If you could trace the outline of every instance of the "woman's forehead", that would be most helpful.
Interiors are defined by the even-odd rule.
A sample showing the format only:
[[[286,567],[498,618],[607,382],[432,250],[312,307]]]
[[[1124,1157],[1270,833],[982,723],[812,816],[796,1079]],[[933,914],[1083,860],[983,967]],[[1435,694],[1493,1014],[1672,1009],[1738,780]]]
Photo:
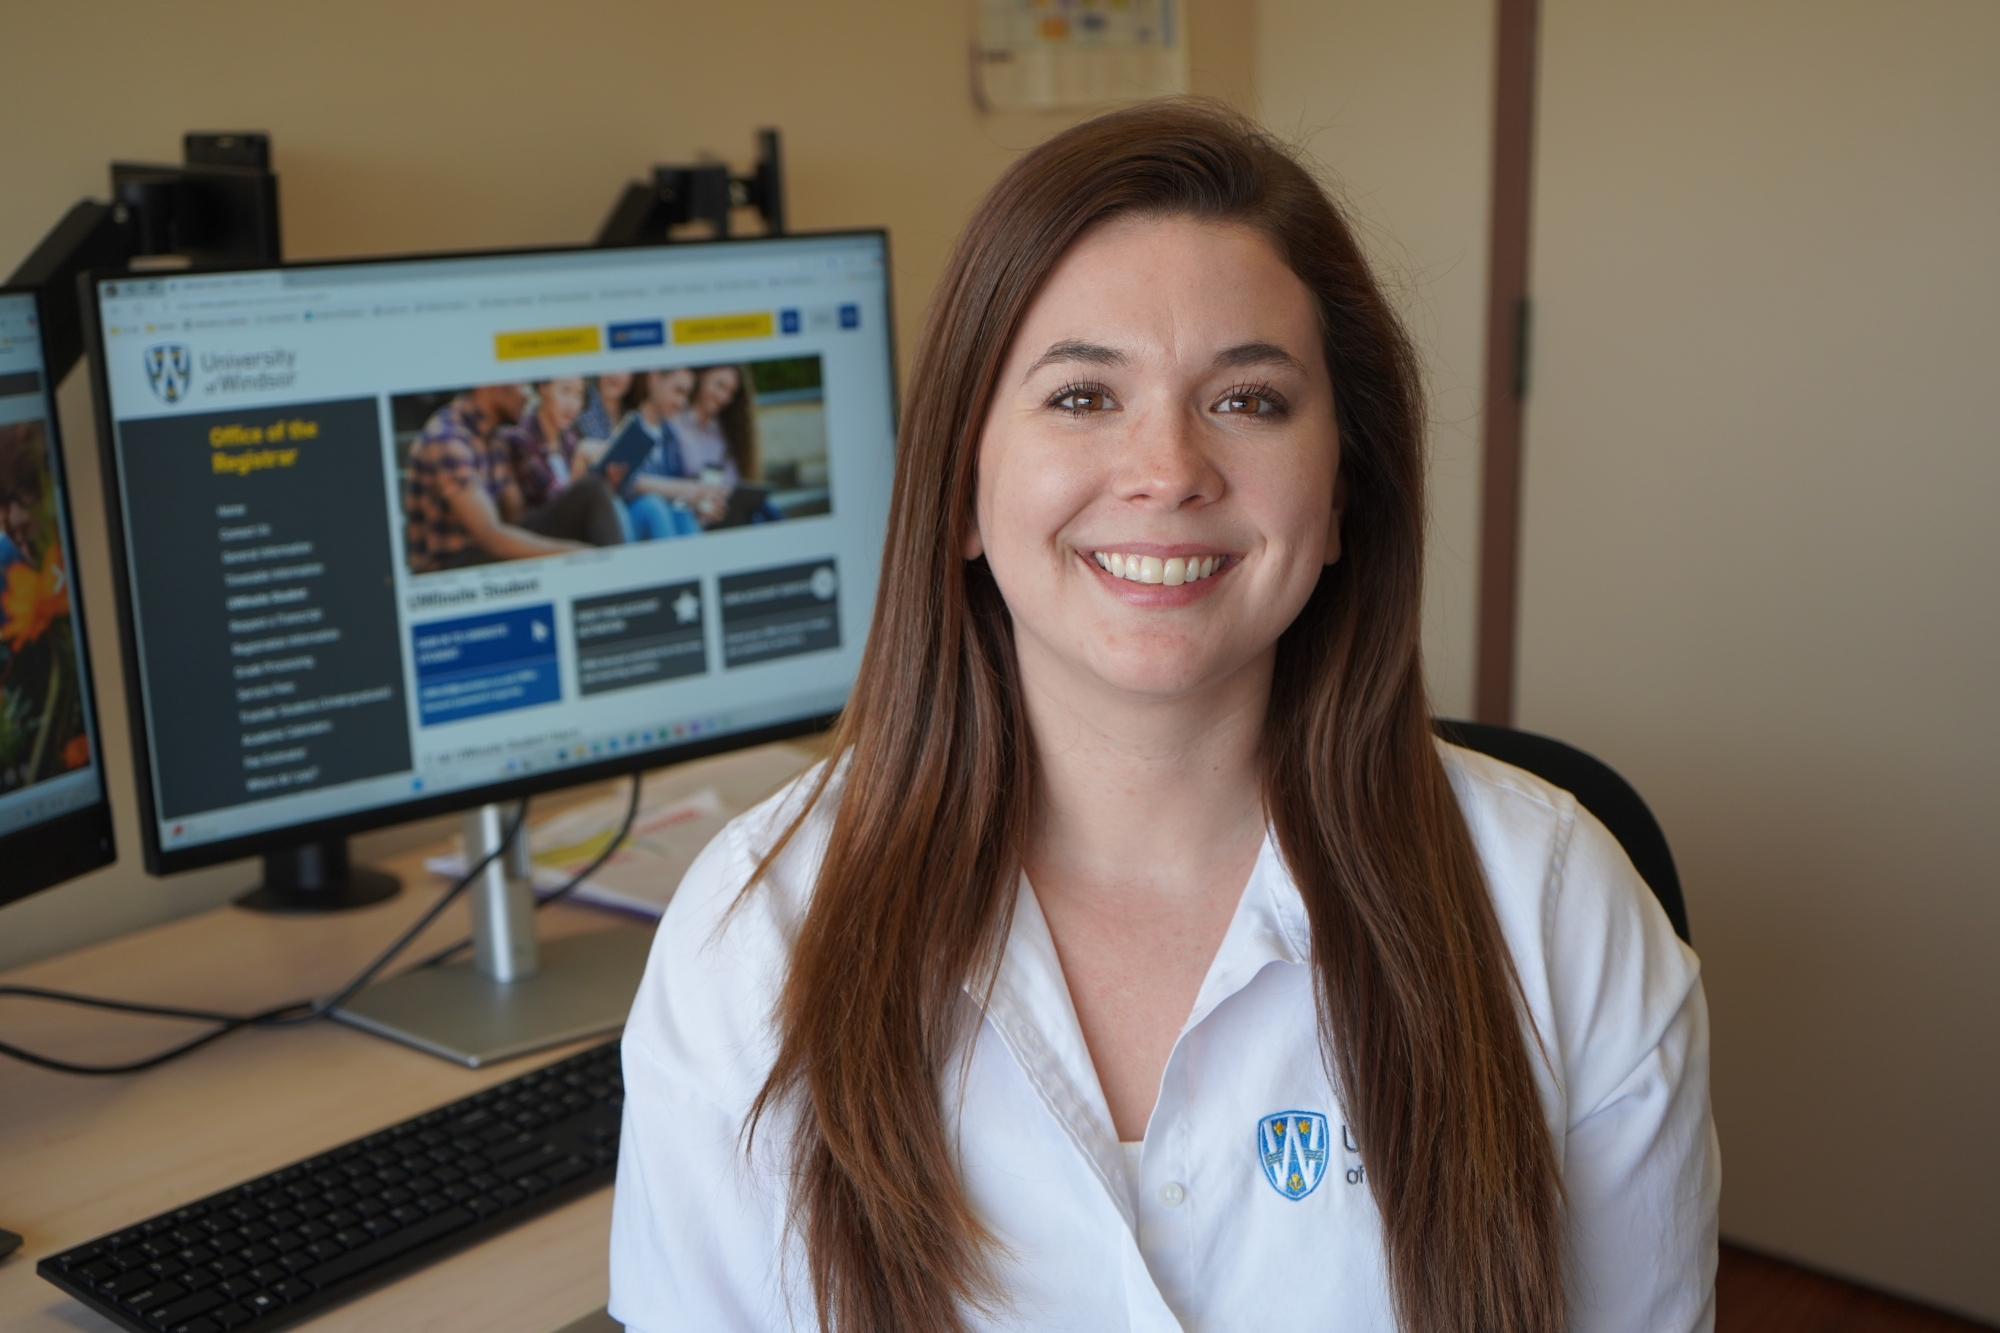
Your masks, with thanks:
[[[1092,226],[1064,253],[1026,312],[1008,359],[1021,367],[1046,358],[1050,345],[1065,342],[1104,350],[1107,360],[1165,351],[1208,358],[1225,347],[1256,343],[1279,345],[1305,365],[1319,360],[1319,326],[1315,298],[1261,231],[1242,223],[1175,217],[1120,217]]]

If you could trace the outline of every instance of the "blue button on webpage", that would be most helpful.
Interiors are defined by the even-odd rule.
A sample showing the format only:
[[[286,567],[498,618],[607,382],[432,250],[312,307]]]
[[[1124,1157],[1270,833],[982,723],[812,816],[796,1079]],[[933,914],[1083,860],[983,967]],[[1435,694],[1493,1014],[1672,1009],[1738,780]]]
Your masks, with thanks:
[[[858,304],[842,304],[839,308],[839,321],[841,329],[857,329],[860,325],[860,313]]]
[[[613,349],[661,346],[666,342],[665,328],[662,321],[655,320],[610,324],[607,328],[608,345]]]
[[[560,700],[561,694],[553,605],[544,604],[444,621],[421,623],[411,627],[416,667],[420,723],[426,727]]]

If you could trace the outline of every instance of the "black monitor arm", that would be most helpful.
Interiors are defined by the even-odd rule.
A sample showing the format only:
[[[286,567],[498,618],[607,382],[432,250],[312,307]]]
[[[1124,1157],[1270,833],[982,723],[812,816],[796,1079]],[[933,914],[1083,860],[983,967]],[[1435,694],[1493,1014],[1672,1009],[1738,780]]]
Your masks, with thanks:
[[[632,181],[626,186],[599,231],[594,244],[604,247],[656,243],[672,239],[673,226],[706,221],[716,238],[729,236],[732,210],[744,207],[755,208],[765,222],[767,234],[782,235],[786,229],[779,132],[771,127],[757,130],[758,158],[749,176],[732,176],[726,162],[656,165],[651,181]]]
[[[48,383],[59,383],[82,353],[82,322],[75,288],[78,275],[93,270],[186,268],[194,264],[276,264],[281,258],[276,175],[269,170],[270,137],[262,133],[189,133],[183,137],[184,163],[178,166],[111,163],[112,203],[87,200],[77,202],[11,276],[9,283],[36,287],[40,291]]]

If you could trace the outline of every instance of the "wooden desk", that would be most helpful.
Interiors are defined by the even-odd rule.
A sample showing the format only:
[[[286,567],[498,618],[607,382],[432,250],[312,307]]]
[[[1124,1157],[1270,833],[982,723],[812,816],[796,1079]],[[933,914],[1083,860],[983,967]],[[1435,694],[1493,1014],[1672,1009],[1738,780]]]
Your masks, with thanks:
[[[161,1068],[134,1076],[85,1078],[52,1073],[0,1057],[0,1224],[24,1234],[24,1246],[0,1265],[0,1328],[12,1333],[81,1333],[115,1327],[35,1275],[34,1263],[50,1254],[510,1078],[582,1048],[572,1045],[474,1072],[331,1021],[290,1029],[239,1032]],[[433,900],[441,882],[423,870],[421,850],[384,864],[404,877],[405,891],[391,902],[328,918],[282,918],[222,908],[16,970],[0,979],[133,1000],[242,1013],[333,990]],[[320,1333],[479,1329],[495,1333],[550,1333],[605,1303],[611,1191],[605,1188],[298,1326]],[[86,1062],[134,1058],[196,1031],[191,1026],[8,998],[0,1001],[0,1029],[19,1046]],[[586,930],[645,928],[623,917],[559,903],[539,915],[544,938]],[[467,934],[463,908],[447,912],[412,949],[412,958]]]

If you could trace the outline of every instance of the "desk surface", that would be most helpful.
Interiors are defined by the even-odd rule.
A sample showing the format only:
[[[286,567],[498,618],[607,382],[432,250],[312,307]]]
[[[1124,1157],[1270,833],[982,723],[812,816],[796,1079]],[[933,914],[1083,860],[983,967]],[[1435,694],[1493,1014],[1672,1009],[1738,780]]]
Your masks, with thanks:
[[[34,1274],[39,1258],[502,1081],[582,1048],[572,1045],[474,1072],[331,1021],[294,1029],[239,1032],[161,1068],[133,1076],[82,1079],[0,1059],[0,1224],[25,1235],[24,1246],[0,1265],[0,1328],[12,1333],[77,1333],[114,1327]],[[440,881],[423,871],[421,850],[384,864],[404,877],[406,891],[390,902],[333,917],[284,919],[225,907],[18,969],[3,979],[138,1001],[245,1012],[332,990],[432,901]],[[589,1195],[298,1326],[318,1332],[482,1329],[494,1333],[550,1333],[605,1303],[611,1191]],[[110,1061],[152,1051],[194,1030],[188,1026],[8,998],[0,1003],[0,1025],[15,1044],[77,1060]],[[540,915],[544,937],[603,928],[641,929],[627,918],[558,904]],[[410,955],[463,938],[470,926],[461,910],[446,912]]]

